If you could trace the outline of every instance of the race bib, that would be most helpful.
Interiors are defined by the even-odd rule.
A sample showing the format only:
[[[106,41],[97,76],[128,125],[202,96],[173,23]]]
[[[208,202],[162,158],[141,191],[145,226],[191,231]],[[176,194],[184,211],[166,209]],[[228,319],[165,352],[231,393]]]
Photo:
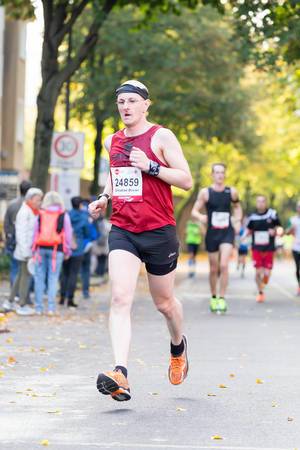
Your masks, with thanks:
[[[143,202],[143,186],[142,173],[140,169],[133,167],[112,167],[111,171],[113,190],[113,197],[116,199],[121,200],[125,202]]]
[[[268,231],[255,231],[254,234],[254,243],[257,245],[268,245],[270,241],[270,236]]]
[[[214,211],[212,214],[212,227],[215,228],[222,229],[227,228],[229,227],[230,217],[230,213],[228,212],[218,212]]]

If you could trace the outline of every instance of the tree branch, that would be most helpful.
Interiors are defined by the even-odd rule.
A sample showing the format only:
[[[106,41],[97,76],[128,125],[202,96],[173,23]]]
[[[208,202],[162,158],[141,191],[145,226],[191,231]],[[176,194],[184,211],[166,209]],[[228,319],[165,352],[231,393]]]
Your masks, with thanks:
[[[64,26],[57,28],[54,33],[52,38],[55,43],[55,44],[59,46],[62,41],[63,40],[65,35],[71,30],[77,19],[81,14],[86,6],[89,2],[89,0],[82,0],[78,6],[76,7],[74,6],[72,11],[71,16],[67,23],[64,24]]]
[[[65,67],[59,72],[58,77],[58,83],[61,87],[66,80],[72,76],[74,72],[78,69],[91,50],[95,45],[98,39],[99,31],[103,23],[106,19],[109,13],[114,6],[118,0],[107,0],[103,7],[101,16],[96,18],[91,27],[89,32],[77,53]]]

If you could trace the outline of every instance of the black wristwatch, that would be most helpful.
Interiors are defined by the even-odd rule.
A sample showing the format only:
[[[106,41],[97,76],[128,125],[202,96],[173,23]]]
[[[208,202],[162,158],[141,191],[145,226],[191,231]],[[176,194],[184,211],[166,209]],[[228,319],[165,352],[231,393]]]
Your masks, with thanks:
[[[154,176],[158,176],[160,171],[160,164],[152,160],[150,160],[150,162],[148,174]]]
[[[100,200],[101,197],[106,197],[108,202],[110,200],[110,196],[108,194],[104,193],[103,193],[99,195],[97,199],[98,200]]]

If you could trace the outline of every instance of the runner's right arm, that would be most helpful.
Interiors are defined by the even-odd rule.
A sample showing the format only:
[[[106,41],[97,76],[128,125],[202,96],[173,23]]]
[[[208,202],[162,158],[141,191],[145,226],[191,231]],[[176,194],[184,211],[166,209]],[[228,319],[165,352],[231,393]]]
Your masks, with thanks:
[[[202,214],[201,212],[205,207],[206,204],[208,200],[208,188],[204,188],[199,191],[199,193],[197,199],[193,207],[191,214],[192,217],[200,222],[200,224],[207,224],[207,214]]]
[[[97,200],[89,204],[89,212],[92,218],[95,219],[99,218],[100,214],[106,210],[108,203],[109,199],[105,196],[103,195]],[[112,188],[111,177],[109,173],[105,187],[102,193],[103,194],[108,195],[110,199],[112,195]],[[111,143],[112,139],[112,134],[105,139],[104,144],[105,147],[108,152],[110,152]]]

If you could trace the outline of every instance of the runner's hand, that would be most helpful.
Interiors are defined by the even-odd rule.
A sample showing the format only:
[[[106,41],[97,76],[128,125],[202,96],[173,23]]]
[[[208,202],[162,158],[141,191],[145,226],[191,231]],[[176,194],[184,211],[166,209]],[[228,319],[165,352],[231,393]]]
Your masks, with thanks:
[[[276,229],[272,228],[271,228],[267,231],[269,231],[269,235],[273,237],[276,235]]]
[[[150,168],[150,160],[142,150],[136,147],[132,147],[132,149],[130,153],[130,160],[132,167],[136,167],[145,172],[148,172]]]
[[[104,212],[106,209],[108,201],[106,197],[101,197],[100,199],[90,203],[88,207],[89,213],[93,219],[98,219],[100,216],[101,212]]]

